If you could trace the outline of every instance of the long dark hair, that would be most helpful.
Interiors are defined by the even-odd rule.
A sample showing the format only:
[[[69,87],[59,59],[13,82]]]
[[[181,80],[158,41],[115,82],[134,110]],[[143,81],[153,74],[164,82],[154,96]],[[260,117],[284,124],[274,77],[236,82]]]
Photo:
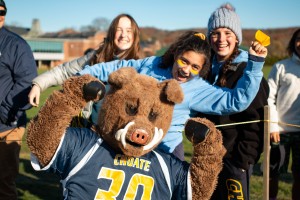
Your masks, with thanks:
[[[219,73],[219,77],[216,84],[222,87],[225,87],[227,82],[226,79],[228,70],[232,63],[234,59],[238,56],[240,52],[238,48],[238,43],[236,43],[236,45],[231,55],[223,64],[221,69]]]
[[[291,56],[292,56],[293,53],[295,53],[299,56],[297,57],[300,57],[300,55],[299,55],[296,53],[295,44],[298,33],[299,35],[300,29],[297,29],[294,33],[288,44],[287,51],[290,57]]]
[[[140,48],[140,31],[138,25],[134,19],[133,17],[128,14],[120,14],[112,21],[110,25],[107,33],[107,37],[104,40],[99,46],[94,56],[91,60],[91,65],[93,65],[102,62],[106,62],[114,60],[114,54],[117,47],[115,46],[114,41],[115,34],[117,30],[117,28],[119,21],[122,17],[124,17],[128,18],[131,22],[131,26],[133,34],[133,38],[134,40],[132,46],[122,54],[119,58],[120,59],[137,59],[139,58]]]
[[[187,31],[176,40],[168,49],[162,57],[162,63],[161,67],[166,68],[173,65],[177,57],[188,51],[193,51],[197,53],[203,54],[205,57],[205,62],[199,74],[200,77],[206,77],[209,71],[210,67],[210,58],[211,54],[210,50],[210,46],[206,38],[204,39],[198,36],[199,32],[193,31]]]

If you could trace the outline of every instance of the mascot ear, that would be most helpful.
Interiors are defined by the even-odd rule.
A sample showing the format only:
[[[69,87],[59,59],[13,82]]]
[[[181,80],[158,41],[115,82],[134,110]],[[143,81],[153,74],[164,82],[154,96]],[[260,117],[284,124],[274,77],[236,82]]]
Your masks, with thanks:
[[[182,102],[184,97],[182,89],[179,84],[175,79],[170,79],[172,80],[167,80],[160,83],[159,84],[162,89],[162,99],[164,99],[164,101],[168,101],[177,104],[175,103],[180,103]]]
[[[119,88],[119,89],[123,87],[121,86],[131,81],[136,76],[137,72],[133,67],[124,67],[110,74],[108,81],[109,84],[113,87]]]

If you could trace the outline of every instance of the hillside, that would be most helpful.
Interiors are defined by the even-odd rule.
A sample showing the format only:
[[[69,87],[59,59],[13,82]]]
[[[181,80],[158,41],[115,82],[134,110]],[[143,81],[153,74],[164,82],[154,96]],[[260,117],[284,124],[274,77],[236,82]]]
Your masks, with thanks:
[[[289,28],[264,29],[261,30],[271,37],[271,44],[268,48],[270,57],[274,57],[281,58],[287,56],[286,52],[286,48],[289,41],[294,31],[300,27],[291,27]],[[176,38],[184,32],[188,30],[195,30],[206,34],[206,28],[185,29],[181,30],[177,30],[173,31],[163,30],[151,27],[141,27],[141,40],[143,41],[147,40],[148,41],[153,41],[157,40],[161,43],[162,47],[166,47],[172,43]],[[255,35],[256,29],[245,29],[242,32],[243,36],[242,46],[249,47],[251,40],[253,40]]]
[[[184,32],[189,30],[193,30],[207,34],[206,33],[208,29],[204,28],[184,29],[169,31],[171,30],[165,30],[152,27],[140,27],[141,33],[141,43],[142,49],[149,53],[147,55],[152,55],[159,51],[164,52],[166,48],[180,36]],[[263,29],[261,30],[271,37],[271,44],[268,48],[269,52],[267,59],[268,64],[274,63],[274,62],[287,56],[286,49],[288,43],[294,31],[300,27],[291,27],[287,28]],[[58,32],[45,33],[37,37],[44,38],[52,38],[75,39],[86,39],[94,35],[98,31],[88,31],[82,32],[71,29],[65,29]],[[254,38],[255,33],[258,29],[242,29],[243,37],[242,46],[247,49],[251,42]],[[34,29],[34,25],[31,29],[29,28],[25,28],[10,26],[5,26],[12,31],[23,36],[28,36],[31,32],[35,32]]]

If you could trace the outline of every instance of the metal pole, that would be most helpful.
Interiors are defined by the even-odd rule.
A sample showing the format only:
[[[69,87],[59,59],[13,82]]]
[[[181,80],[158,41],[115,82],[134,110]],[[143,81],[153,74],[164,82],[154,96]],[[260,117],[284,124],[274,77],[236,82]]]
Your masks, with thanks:
[[[263,165],[263,200],[269,200],[269,174],[270,156],[270,147],[271,149],[270,142],[270,122],[269,124],[270,116],[270,110],[268,105],[267,104],[264,108],[264,151],[263,156],[264,154]]]

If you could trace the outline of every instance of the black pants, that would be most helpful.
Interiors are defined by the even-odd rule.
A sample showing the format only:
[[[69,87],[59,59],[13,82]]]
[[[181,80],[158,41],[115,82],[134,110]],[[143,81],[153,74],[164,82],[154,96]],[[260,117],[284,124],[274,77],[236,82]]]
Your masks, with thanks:
[[[234,166],[230,160],[228,159],[224,159],[224,163],[223,168],[219,175],[218,183],[216,189],[213,194],[211,200],[248,200],[250,199],[249,194],[249,185],[250,177],[253,171],[253,165],[250,166],[249,170],[243,170]]]

